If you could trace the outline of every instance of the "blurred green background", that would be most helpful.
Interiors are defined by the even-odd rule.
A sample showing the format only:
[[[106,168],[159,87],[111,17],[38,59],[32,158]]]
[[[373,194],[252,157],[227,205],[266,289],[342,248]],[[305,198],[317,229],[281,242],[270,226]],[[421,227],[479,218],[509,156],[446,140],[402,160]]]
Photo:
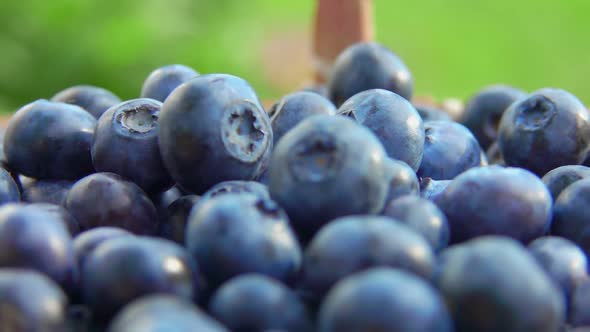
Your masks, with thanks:
[[[166,64],[180,63],[192,66],[201,73],[228,72],[245,78],[255,87],[262,99],[272,100],[303,85],[310,77],[311,32],[315,5],[314,0],[94,0],[36,0],[14,1],[0,1],[0,112],[13,111],[21,105],[37,98],[48,98],[61,89],[81,83],[105,87],[125,99],[137,97],[144,79],[153,68]],[[482,86],[501,82],[531,90],[546,86],[560,87],[571,91],[590,103],[590,21],[590,0],[506,0],[486,1],[460,0],[420,0],[412,1],[374,0],[377,39],[400,55],[414,73],[417,95],[466,98]]]

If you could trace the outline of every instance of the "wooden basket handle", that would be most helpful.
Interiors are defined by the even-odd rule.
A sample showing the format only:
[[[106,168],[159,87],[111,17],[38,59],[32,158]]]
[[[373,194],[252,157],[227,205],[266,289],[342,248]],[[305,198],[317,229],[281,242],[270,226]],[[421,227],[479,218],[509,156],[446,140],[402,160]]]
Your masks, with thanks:
[[[326,81],[333,63],[337,56],[346,48],[352,44],[363,41],[372,41],[374,38],[374,30],[372,0],[317,0],[315,22],[313,63],[316,83],[321,84]]]

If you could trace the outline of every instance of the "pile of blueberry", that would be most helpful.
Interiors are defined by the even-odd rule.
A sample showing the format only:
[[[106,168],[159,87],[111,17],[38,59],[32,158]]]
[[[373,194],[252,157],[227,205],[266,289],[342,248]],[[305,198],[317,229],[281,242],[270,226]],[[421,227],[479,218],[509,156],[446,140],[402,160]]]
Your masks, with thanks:
[[[17,110],[3,133],[0,184],[0,332],[101,332],[183,332],[254,331],[311,332],[590,331],[590,286],[587,257],[590,252],[590,167],[590,114],[583,104],[567,91],[548,88],[529,93],[507,86],[489,86],[473,96],[458,119],[435,107],[411,103],[413,84],[411,73],[396,54],[375,43],[357,43],[338,57],[327,85],[287,94],[266,112],[252,87],[241,78],[224,74],[201,75],[184,65],[163,66],[146,77],[139,99],[124,101],[104,89],[81,85],[64,90],[49,100],[37,100]]]

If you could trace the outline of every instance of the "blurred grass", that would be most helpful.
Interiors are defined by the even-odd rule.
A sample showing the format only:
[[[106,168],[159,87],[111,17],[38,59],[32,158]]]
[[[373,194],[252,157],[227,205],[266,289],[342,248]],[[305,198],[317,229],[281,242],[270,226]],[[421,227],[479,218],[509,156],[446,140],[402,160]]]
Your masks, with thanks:
[[[0,112],[14,111],[19,106],[37,98],[48,98],[63,88],[80,83],[99,85],[109,89],[125,99],[137,97],[143,80],[153,68],[164,64],[179,63],[190,65],[202,73],[225,72],[244,77],[253,85],[263,99],[273,99],[300,86],[309,76],[310,29],[314,11],[314,0],[277,1],[273,0],[170,0],[166,1],[146,0],[29,0],[27,1],[0,1]],[[547,0],[498,0],[491,2],[464,0],[422,0],[412,1],[374,0],[378,39],[403,57],[415,76],[417,95],[432,95],[438,98],[453,96],[465,98],[484,85],[503,82],[530,90],[545,86],[562,87],[575,93],[584,101],[590,101],[590,45],[588,41],[590,1],[584,0],[553,1]]]

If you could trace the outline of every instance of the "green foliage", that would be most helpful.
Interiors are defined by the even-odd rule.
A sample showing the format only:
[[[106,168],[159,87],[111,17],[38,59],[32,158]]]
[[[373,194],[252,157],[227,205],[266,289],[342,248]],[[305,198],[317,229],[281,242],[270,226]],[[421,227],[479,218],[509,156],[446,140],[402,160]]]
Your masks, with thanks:
[[[272,32],[295,26],[307,33],[313,21],[314,0],[166,0],[26,0],[0,2],[0,111],[12,111],[22,104],[38,98],[48,98],[65,87],[82,83],[102,86],[127,99],[137,96],[144,78],[154,68],[164,64],[179,63],[191,66],[203,73],[226,72],[241,76],[251,82],[263,99],[273,99],[288,91],[282,87],[273,86],[261,71],[265,64],[260,52]],[[585,17],[590,10],[590,2],[585,0],[552,1],[548,0],[498,0],[491,2],[464,0],[428,0],[408,1],[374,0],[378,39],[401,55],[414,73],[418,95],[467,97],[484,85],[503,82],[531,90],[545,86],[557,86],[571,91],[587,101],[590,97],[590,45],[587,41],[590,28]]]
[[[588,14],[590,10],[590,1],[584,0],[555,1],[551,0],[506,0],[484,1],[458,0],[423,0],[403,2],[403,9],[398,9],[400,1],[376,0],[376,19],[378,23],[378,39],[398,52],[407,63],[415,76],[418,93],[441,97],[455,96],[466,98],[484,85],[503,82],[531,91],[543,87],[559,87],[570,91],[590,104],[590,53]]]

